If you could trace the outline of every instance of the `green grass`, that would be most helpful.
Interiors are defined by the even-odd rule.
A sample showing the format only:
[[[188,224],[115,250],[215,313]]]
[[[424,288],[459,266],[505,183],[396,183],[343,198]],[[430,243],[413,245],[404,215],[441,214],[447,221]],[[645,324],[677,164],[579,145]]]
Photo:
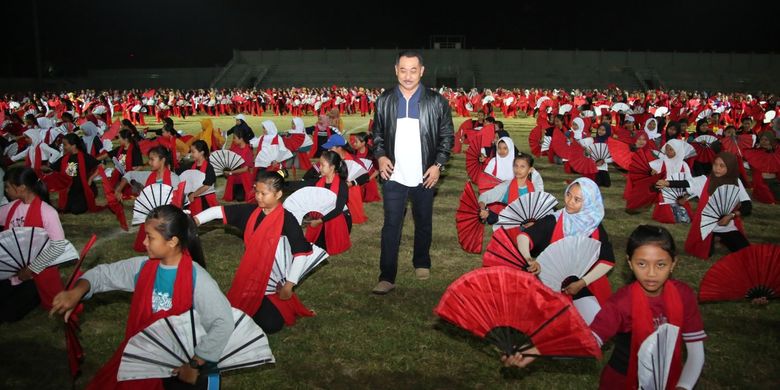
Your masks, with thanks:
[[[433,266],[431,280],[419,281],[414,278],[411,257],[413,222],[408,214],[400,253],[397,289],[383,298],[369,293],[377,278],[382,215],[381,202],[365,205],[370,223],[356,226],[352,233],[353,249],[332,259],[296,289],[304,303],[317,312],[317,317],[302,319],[297,325],[269,337],[278,364],[225,375],[225,389],[286,388],[537,388],[541,389],[596,388],[603,361],[539,361],[527,370],[501,368],[497,353],[487,344],[439,320],[431,313],[446,287],[461,274],[480,266],[480,256],[463,253],[458,244],[453,216],[466,178],[463,154],[454,157],[440,184],[434,206],[434,239],[431,251]],[[698,388],[777,388],[780,384],[780,305],[776,302],[761,308],[740,302],[701,305],[706,330],[710,337],[705,344],[707,357]],[[0,326],[0,371],[2,388],[62,389],[69,385],[61,325],[38,309],[16,324]],[[83,387],[122,340],[130,294],[112,293],[95,297],[84,306],[81,337],[87,356],[77,387]],[[80,248],[94,231],[100,239],[86,261],[85,268],[135,255],[130,248],[136,232],[122,233],[110,212],[61,217],[68,237]],[[651,222],[650,211],[630,216],[623,211],[622,191],[624,179],[612,169],[613,188],[602,189],[607,210],[605,224],[619,260],[610,277],[614,289],[623,285],[628,275],[623,255],[627,236],[637,224]],[[242,253],[241,237],[217,225],[201,228],[210,272],[226,291]],[[780,237],[780,212],[777,207],[754,203],[754,215],[746,219],[747,233],[752,242],[777,242]],[[712,262],[682,256],[674,275],[695,288]],[[540,159],[536,167],[544,175],[546,190],[559,198],[570,175]],[[532,118],[503,121],[521,150],[527,150],[527,135],[534,123]],[[369,118],[345,117],[345,128],[364,130]],[[197,131],[199,117],[176,121],[178,128],[191,133]],[[668,226],[681,248],[688,230],[688,225]],[[281,130],[289,128],[291,117],[263,117],[274,120]],[[229,128],[231,117],[215,119],[216,127]],[[256,131],[260,126],[260,118],[250,116],[249,123]],[[720,247],[714,258],[720,258],[726,251]],[[307,116],[305,123],[310,126],[316,118]],[[73,267],[62,267],[64,277]]]

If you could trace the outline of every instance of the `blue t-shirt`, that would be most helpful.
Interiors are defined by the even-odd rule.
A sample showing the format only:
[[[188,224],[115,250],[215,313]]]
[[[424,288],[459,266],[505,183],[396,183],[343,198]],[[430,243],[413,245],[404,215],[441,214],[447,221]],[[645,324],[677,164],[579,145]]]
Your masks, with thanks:
[[[178,267],[176,266],[167,266],[160,264],[158,267],[155,278],[152,296],[152,308],[153,312],[168,310],[172,307],[173,290]],[[193,266],[193,289],[196,281],[196,272]],[[135,282],[137,282],[140,271],[135,276]],[[145,261],[141,267],[142,270],[145,263]]]
[[[529,193],[527,186],[525,187],[518,187],[518,197],[521,197]],[[504,195],[502,199],[502,203],[506,204],[510,203],[508,201],[509,191],[507,191]]]

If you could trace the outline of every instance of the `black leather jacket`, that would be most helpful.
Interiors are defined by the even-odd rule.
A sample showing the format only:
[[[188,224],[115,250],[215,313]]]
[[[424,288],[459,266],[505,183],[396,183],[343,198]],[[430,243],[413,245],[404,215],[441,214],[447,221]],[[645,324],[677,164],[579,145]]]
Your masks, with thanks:
[[[449,159],[454,140],[454,127],[449,103],[445,98],[435,91],[431,90],[420,84],[421,92],[419,100],[420,129],[423,173],[431,166],[437,163],[445,165]],[[399,97],[398,87],[394,87],[381,94],[377,100],[373,123],[374,149],[375,158],[386,156],[395,164],[395,158],[394,151],[398,101]]]

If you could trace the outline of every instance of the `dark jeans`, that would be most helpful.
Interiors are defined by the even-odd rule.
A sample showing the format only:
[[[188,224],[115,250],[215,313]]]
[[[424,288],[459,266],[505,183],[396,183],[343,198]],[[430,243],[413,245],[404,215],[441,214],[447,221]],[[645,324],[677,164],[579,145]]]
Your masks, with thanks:
[[[411,199],[413,216],[415,229],[414,242],[413,264],[415,268],[430,268],[431,264],[429,252],[432,239],[432,221],[434,188],[427,189],[421,184],[416,187],[408,187],[393,181],[388,181],[383,184],[384,223],[381,235],[380,273],[379,280],[394,283],[396,278],[398,263],[398,256],[407,200]]]

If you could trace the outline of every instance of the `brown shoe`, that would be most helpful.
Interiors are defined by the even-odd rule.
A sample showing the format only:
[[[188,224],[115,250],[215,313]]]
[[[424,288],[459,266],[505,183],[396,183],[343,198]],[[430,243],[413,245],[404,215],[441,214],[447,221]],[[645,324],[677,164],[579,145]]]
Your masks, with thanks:
[[[430,278],[430,270],[427,268],[416,268],[415,270],[415,274],[418,280],[426,280]]]
[[[379,295],[384,295],[388,293],[394,289],[395,285],[394,284],[387,281],[380,281],[375,287],[372,291],[372,293]]]

